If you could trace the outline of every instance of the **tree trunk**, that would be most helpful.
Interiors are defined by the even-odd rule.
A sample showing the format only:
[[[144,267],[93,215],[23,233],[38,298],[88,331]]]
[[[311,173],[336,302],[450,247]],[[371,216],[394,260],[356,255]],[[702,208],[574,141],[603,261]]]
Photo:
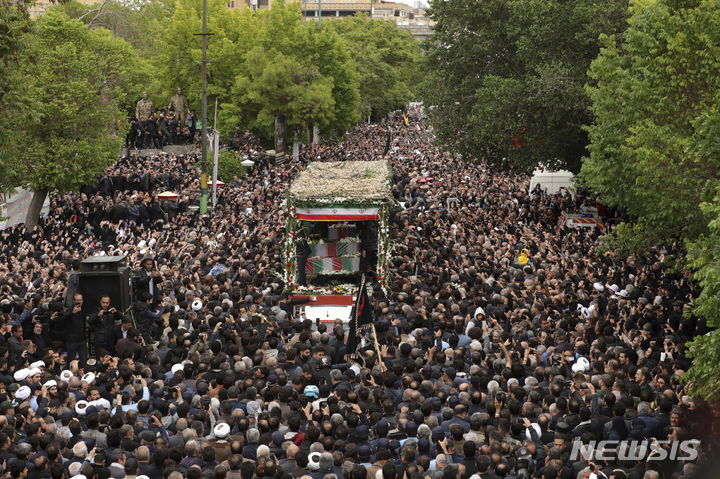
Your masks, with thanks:
[[[296,161],[300,160],[299,159],[299,148],[300,144],[298,138],[298,134],[297,130],[294,131],[293,152],[293,159]]]
[[[45,189],[33,191],[33,196],[26,215],[25,226],[28,231],[32,231],[36,228],[43,205],[48,193],[49,192]]]
[[[284,155],[286,150],[285,145],[285,119],[279,116],[275,118],[275,144],[276,158]]]
[[[318,144],[320,140],[320,130],[318,126],[313,126],[313,140],[312,138],[313,143]]]

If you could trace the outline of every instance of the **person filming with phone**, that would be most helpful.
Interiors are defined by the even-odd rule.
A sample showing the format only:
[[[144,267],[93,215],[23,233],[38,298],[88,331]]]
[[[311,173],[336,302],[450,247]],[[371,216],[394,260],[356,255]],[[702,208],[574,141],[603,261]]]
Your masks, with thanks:
[[[96,354],[101,349],[114,353],[114,347],[112,330],[117,320],[120,320],[121,316],[115,307],[111,306],[111,299],[109,295],[103,294],[100,299],[100,303],[96,312],[89,317],[89,323],[94,326],[94,346]]]
[[[86,365],[88,356],[86,330],[86,326],[88,322],[88,316],[83,307],[83,295],[79,293],[73,294],[73,301],[72,305],[61,319],[65,333],[65,346],[67,353],[67,363],[75,359],[79,359],[81,368]]]

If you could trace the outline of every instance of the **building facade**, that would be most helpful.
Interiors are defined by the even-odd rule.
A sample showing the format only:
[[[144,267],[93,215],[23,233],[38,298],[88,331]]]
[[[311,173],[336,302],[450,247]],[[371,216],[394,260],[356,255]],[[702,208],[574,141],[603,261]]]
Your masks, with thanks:
[[[44,14],[49,8],[53,6],[57,3],[50,0],[35,0],[35,3],[30,7],[29,12],[31,18],[36,18],[40,15]],[[77,0],[81,3],[88,5],[92,5],[96,4],[100,0]]]
[[[418,5],[414,7],[402,3],[371,0],[296,0],[301,4],[300,8],[304,19],[308,21],[317,21],[320,17],[324,20],[352,16],[359,12],[366,13],[374,18],[397,22],[398,26],[402,29],[408,30],[417,40],[422,41],[428,39],[431,35],[433,22],[424,16],[424,10]],[[270,9],[274,0],[229,0],[227,4],[228,8],[250,8],[254,10]]]

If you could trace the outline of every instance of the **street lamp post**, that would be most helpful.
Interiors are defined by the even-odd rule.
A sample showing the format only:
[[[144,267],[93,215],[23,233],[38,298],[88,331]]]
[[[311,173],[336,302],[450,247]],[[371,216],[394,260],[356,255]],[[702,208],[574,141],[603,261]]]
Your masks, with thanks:
[[[210,34],[207,31],[207,0],[203,0],[202,27],[202,33],[196,35],[202,36],[202,77],[201,124],[201,188],[200,215],[207,213],[208,187],[207,162],[207,38]]]

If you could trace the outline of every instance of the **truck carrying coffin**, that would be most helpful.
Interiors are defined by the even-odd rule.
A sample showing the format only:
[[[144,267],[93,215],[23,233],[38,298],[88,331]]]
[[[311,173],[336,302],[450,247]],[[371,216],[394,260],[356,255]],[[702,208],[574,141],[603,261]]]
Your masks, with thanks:
[[[386,285],[390,256],[390,232],[389,215],[392,202],[391,185],[391,170],[387,161],[347,161],[343,162],[313,162],[294,179],[288,191],[286,204],[287,210],[285,257],[285,284],[296,298],[309,298],[303,309],[306,317],[321,322],[334,323],[337,318],[346,323],[358,288],[360,273],[365,273],[382,285]]]

